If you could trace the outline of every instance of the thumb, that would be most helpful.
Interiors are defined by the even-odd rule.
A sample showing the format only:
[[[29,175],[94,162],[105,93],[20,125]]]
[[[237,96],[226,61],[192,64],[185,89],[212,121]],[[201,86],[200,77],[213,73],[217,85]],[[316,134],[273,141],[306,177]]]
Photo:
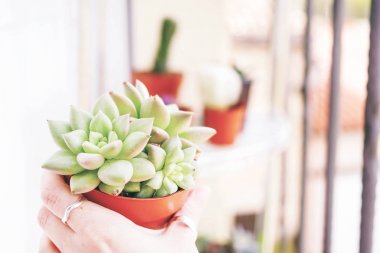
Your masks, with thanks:
[[[176,213],[176,216],[186,216],[192,220],[195,224],[196,225],[198,224],[201,214],[203,208],[206,203],[208,198],[210,194],[210,188],[206,186],[202,186],[192,190],[189,196],[181,210]],[[178,232],[185,230],[189,231],[189,229],[185,225],[180,222],[173,221],[169,226],[168,228],[168,232]]]

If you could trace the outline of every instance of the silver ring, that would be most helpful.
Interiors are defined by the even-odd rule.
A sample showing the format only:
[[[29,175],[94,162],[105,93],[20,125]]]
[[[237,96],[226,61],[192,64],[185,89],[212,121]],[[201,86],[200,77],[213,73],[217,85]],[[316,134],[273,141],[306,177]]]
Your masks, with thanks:
[[[82,205],[83,203],[83,199],[80,199],[80,200],[70,205],[66,208],[62,219],[60,220],[65,224],[67,224],[68,218],[69,220],[69,216],[71,212],[72,211],[76,208]]]
[[[198,234],[197,229],[197,227],[194,221],[189,217],[185,215],[178,215],[173,217],[172,222],[179,222],[181,223],[190,229],[194,235],[195,239],[196,239]]]

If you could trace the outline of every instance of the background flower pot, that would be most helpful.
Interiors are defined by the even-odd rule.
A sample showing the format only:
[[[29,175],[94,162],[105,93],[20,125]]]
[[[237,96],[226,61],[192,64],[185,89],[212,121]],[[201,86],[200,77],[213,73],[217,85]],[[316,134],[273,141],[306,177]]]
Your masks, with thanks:
[[[119,196],[112,196],[101,192],[97,190],[92,191],[84,194],[87,199],[121,214],[132,221],[136,224],[151,229],[159,229],[163,228],[176,212],[179,211],[184,204],[190,192],[189,190],[182,190],[170,195],[160,198],[149,198],[145,199],[141,198],[134,198]]]
[[[215,144],[225,145],[234,143],[235,139],[241,130],[244,118],[245,110],[245,104],[239,104],[226,110],[214,109],[209,108],[205,108],[204,115],[204,123],[206,126],[214,128],[218,132],[215,136],[210,139],[211,142]]]
[[[163,98],[166,103],[171,103],[176,101],[182,80],[182,73],[171,73],[167,72],[165,73],[143,72],[135,72],[135,70],[132,74],[132,81],[138,80],[142,81],[147,87],[151,95],[158,95]]]

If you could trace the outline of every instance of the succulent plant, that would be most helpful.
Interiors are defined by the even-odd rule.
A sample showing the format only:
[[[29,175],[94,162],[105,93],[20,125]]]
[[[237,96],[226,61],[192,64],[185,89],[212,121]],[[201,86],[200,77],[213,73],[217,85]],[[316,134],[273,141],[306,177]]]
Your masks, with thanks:
[[[228,66],[220,65],[211,65],[211,64],[203,67],[199,73],[199,81],[202,94],[203,100],[205,104],[208,108],[223,110],[227,109],[239,103],[243,87],[241,78],[237,72],[232,68]]]
[[[48,121],[49,128],[52,136],[60,149],[49,158],[41,167],[61,175],[70,176],[70,187],[72,192],[77,194],[84,193],[97,189],[107,194],[128,196],[141,198],[160,197],[174,193],[180,189],[191,189],[194,185],[194,173],[196,169],[195,163],[196,157],[199,152],[198,144],[205,142],[216,133],[215,129],[191,125],[192,113],[179,110],[176,105],[165,105],[159,96],[151,96],[143,83],[137,81],[135,86],[129,83],[124,84],[126,95],[110,92],[101,96],[95,104],[91,114],[72,105],[69,122],[63,121]]]

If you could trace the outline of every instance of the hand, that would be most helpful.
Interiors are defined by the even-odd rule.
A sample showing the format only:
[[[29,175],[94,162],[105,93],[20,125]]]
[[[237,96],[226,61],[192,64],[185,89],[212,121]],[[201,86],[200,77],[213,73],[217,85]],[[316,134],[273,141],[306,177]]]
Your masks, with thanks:
[[[67,225],[63,224],[61,219],[67,206],[79,200],[80,195],[73,195],[70,191],[69,187],[64,181],[62,177],[51,173],[45,173],[42,180],[42,188],[41,193],[44,206],[40,210],[38,221],[44,232],[44,236],[41,240],[40,248],[40,252],[54,253],[58,252],[67,253],[129,253],[162,252],[166,253],[175,252],[198,252],[195,245],[195,237],[192,231],[182,223],[173,221],[164,231],[159,232],[141,227],[135,224],[123,216],[115,212],[87,200],[80,206],[71,212]],[[198,222],[202,205],[206,202],[209,191],[207,188],[199,188],[192,191],[184,206],[178,213],[190,217],[194,222]]]

